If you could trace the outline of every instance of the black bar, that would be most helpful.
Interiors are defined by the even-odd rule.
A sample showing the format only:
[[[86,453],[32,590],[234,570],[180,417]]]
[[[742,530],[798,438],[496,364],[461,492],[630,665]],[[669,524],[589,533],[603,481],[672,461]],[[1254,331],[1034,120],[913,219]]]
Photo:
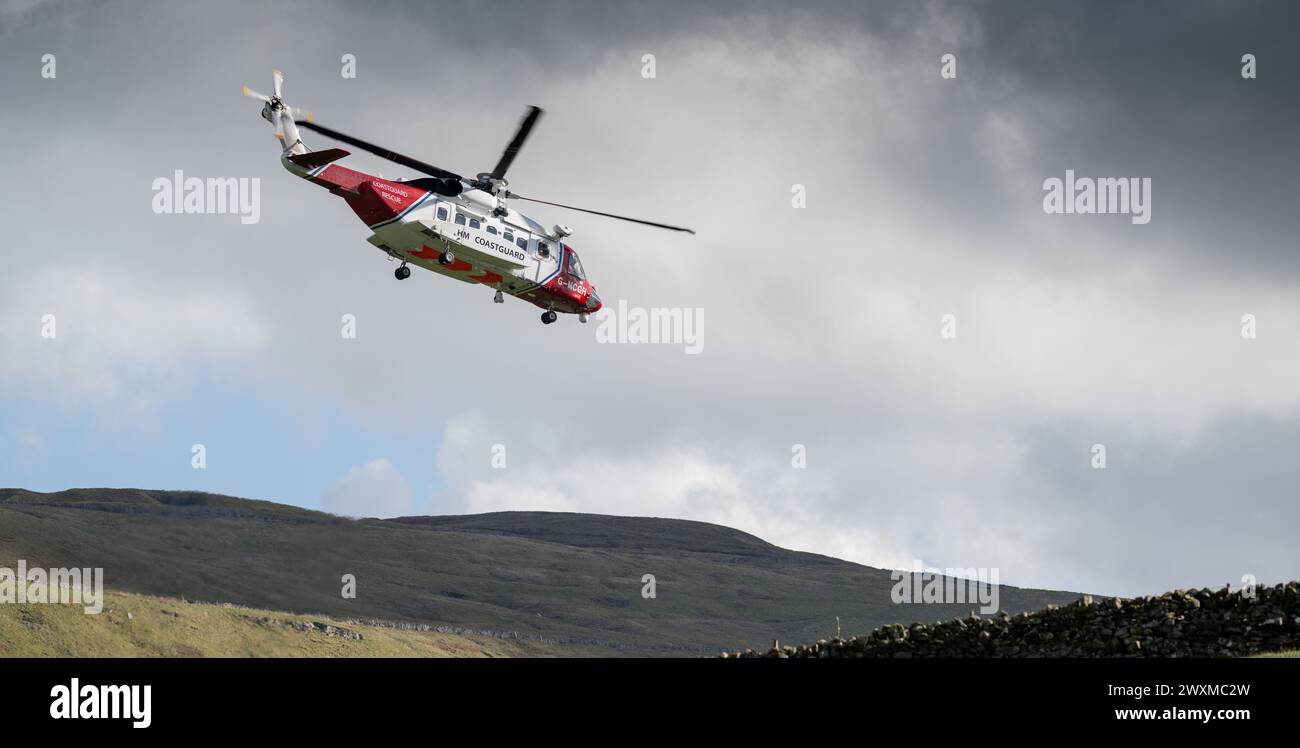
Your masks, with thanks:
[[[877,720],[935,730],[962,728],[962,734],[1012,735],[1031,725],[1048,729],[1175,730],[1181,733],[1224,729],[1248,733],[1293,724],[1298,670],[1294,659],[1153,660],[643,660],[577,659],[563,660],[69,659],[65,660],[0,660],[4,676],[0,693],[6,727],[31,726],[47,736],[77,733],[253,734],[280,727],[292,735],[329,734],[340,721],[427,731],[431,719],[450,725],[487,717],[493,730],[531,723],[583,727],[595,715],[701,724],[730,723],[819,714],[833,725],[842,720]],[[133,729],[131,720],[52,719],[52,689],[76,678],[79,685],[150,685],[150,727]],[[1166,719],[1164,709],[1212,709],[1214,719]],[[1117,719],[1116,710],[1155,709],[1151,716]],[[1149,688],[1141,698],[1116,689]],[[1198,691],[1219,688],[1219,695]]]

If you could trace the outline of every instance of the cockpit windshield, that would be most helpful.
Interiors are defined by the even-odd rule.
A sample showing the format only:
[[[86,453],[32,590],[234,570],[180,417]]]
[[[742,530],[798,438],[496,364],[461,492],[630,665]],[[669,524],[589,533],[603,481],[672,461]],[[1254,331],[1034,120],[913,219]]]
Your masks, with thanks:
[[[581,280],[585,280],[585,275],[582,266],[576,253],[570,249],[567,254],[567,273]]]

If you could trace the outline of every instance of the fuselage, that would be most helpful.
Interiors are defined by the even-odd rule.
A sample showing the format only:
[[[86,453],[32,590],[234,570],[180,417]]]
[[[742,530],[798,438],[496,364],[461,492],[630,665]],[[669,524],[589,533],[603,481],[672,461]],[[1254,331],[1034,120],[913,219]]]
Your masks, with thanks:
[[[367,240],[396,259],[464,282],[481,284],[525,300],[549,311],[587,315],[600,309],[601,301],[588,281],[576,252],[537,222],[500,203],[491,193],[471,188],[452,198],[405,182],[388,180],[344,167],[332,162],[347,152],[332,150],[319,152],[285,153],[281,160],[287,170],[338,195],[373,232]],[[449,252],[455,260],[439,262]]]

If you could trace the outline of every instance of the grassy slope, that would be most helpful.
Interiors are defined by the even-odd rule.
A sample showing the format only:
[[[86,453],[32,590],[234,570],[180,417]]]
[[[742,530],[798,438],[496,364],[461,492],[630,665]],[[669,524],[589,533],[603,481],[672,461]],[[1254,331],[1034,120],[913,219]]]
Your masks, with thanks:
[[[349,618],[405,620],[516,632],[574,643],[617,642],[646,654],[715,654],[727,648],[769,646],[773,639],[805,641],[832,635],[839,615],[844,634],[865,633],[882,624],[919,619],[931,621],[968,615],[973,605],[900,607],[891,603],[889,572],[815,555],[788,551],[738,531],[699,522],[532,512],[397,520],[349,520],[293,507],[198,493],[92,489],[45,494],[0,488],[0,565],[12,565],[20,558],[35,566],[103,566],[106,587],[123,591]],[[1077,594],[1001,588],[1002,608],[1014,612],[1071,601]],[[357,575],[357,599],[342,600],[340,576]],[[641,598],[641,577],[648,572],[657,578],[657,599]]]
[[[25,604],[0,606],[0,655],[22,657],[291,657],[520,657],[571,656],[607,652],[484,636],[398,630],[336,621],[319,616],[297,616],[285,613],[220,605],[186,603],[175,599],[107,592],[103,612],[88,616],[76,605]],[[322,623],[360,633],[360,641],[315,631],[300,631],[288,625],[269,623],[261,619],[283,622]]]

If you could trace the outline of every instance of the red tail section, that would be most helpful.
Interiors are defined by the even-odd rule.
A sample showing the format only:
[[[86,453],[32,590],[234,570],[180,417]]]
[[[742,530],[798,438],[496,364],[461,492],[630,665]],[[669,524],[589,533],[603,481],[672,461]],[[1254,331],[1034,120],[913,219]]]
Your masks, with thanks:
[[[292,164],[291,171],[343,198],[358,216],[369,226],[394,219],[427,195],[428,191],[404,183],[387,180],[332,163],[350,154],[340,148],[319,151],[288,155],[284,158]]]

